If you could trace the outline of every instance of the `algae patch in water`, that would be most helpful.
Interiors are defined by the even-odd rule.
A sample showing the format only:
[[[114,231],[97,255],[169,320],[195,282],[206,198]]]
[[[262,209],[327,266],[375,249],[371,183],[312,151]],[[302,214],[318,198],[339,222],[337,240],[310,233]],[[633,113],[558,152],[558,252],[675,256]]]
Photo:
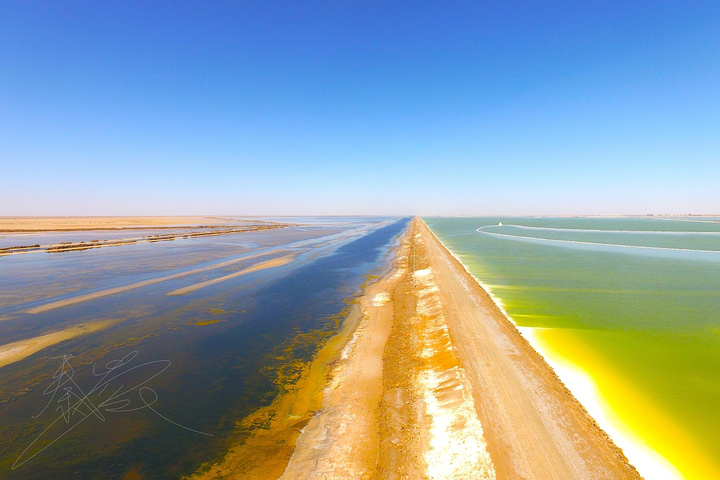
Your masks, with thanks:
[[[231,473],[236,476],[260,479],[276,479],[282,474],[294,450],[296,441],[302,429],[322,406],[324,389],[330,368],[340,351],[350,338],[360,318],[359,308],[355,302],[340,314],[326,318],[326,326],[343,324],[340,331],[319,329],[298,335],[278,348],[266,368],[266,374],[274,376],[274,383],[278,390],[278,395],[271,405],[260,409],[236,423],[235,442],[223,459],[215,463],[206,463],[190,478],[194,480],[218,478]],[[317,350],[310,360],[302,360],[310,347]]]

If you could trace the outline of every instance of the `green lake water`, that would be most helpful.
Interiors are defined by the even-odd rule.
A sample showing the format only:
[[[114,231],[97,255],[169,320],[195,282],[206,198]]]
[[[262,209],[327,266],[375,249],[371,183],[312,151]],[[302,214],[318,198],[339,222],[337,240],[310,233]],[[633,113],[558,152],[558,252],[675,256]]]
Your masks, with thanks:
[[[423,220],[479,281],[485,285],[519,327],[532,327],[553,354],[575,365],[591,377],[623,427],[662,456],[689,479],[720,478],[720,346],[720,223],[718,219],[672,218],[503,218],[428,218]]]

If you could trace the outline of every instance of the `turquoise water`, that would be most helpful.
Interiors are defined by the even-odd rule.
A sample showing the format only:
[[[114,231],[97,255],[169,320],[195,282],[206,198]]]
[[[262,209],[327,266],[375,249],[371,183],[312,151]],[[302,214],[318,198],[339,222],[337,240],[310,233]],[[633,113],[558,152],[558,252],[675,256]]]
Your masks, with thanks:
[[[519,327],[534,327],[553,353],[578,366],[594,379],[602,394],[626,427],[669,461],[688,478],[720,478],[720,444],[716,438],[720,427],[720,223],[717,219],[663,218],[431,218],[424,220],[436,235],[492,293]]]

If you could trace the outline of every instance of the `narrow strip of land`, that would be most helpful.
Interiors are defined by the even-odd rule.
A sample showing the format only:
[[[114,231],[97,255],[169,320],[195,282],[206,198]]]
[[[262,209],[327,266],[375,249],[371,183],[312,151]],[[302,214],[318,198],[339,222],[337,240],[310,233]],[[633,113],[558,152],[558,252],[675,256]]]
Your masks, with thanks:
[[[395,271],[371,287],[361,301],[363,317],[351,341],[336,364],[324,393],[323,407],[304,430],[282,479],[369,478],[396,479],[417,478],[471,480],[492,480],[496,478],[474,402],[470,384],[450,339],[440,301],[439,292],[419,238],[419,221],[413,221],[395,258]]]
[[[310,421],[301,434],[294,453],[281,479],[323,479],[328,478],[367,479],[376,477],[378,472],[378,454],[382,440],[378,433],[381,420],[380,405],[383,399],[383,354],[386,343],[392,331],[394,310],[393,303],[389,301],[393,292],[408,274],[409,236],[405,235],[394,261],[394,268],[389,274],[367,288],[360,300],[362,316],[360,322],[347,346],[343,350],[330,374],[328,385],[323,391],[322,409]]]
[[[43,245],[39,244],[10,246],[0,248],[0,256],[15,255],[33,253],[62,253],[74,251],[79,251],[112,246],[120,246],[144,243],[153,243],[165,241],[173,241],[177,239],[184,239],[234,234],[286,228],[288,224],[262,224],[237,227],[214,226],[194,227],[153,227],[147,228],[154,230],[168,228],[187,228],[192,230],[188,231],[174,232],[127,238],[104,240],[95,239],[90,241],[64,242]],[[85,231],[81,229],[76,231]]]
[[[117,319],[111,319],[109,320],[100,320],[93,322],[77,325],[58,331],[4,345],[0,345],[0,367],[14,363],[23,359],[43,349],[69,339],[82,335],[99,331],[109,327],[121,321]]]

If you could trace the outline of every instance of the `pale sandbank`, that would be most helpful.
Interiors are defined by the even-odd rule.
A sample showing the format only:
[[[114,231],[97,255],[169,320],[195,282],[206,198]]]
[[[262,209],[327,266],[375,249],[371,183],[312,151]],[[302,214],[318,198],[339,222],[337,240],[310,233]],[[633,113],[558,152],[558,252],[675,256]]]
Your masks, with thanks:
[[[291,263],[300,252],[291,254],[258,263],[240,271],[220,277],[198,283],[175,290],[166,295],[181,295],[193,292],[202,288],[245,275],[250,273],[267,269],[279,267]]]
[[[119,322],[119,319],[107,319],[73,326],[62,330],[23,340],[3,345],[0,345],[0,367],[14,363],[38,352],[43,349],[61,342],[78,336],[99,331],[107,328]]]

